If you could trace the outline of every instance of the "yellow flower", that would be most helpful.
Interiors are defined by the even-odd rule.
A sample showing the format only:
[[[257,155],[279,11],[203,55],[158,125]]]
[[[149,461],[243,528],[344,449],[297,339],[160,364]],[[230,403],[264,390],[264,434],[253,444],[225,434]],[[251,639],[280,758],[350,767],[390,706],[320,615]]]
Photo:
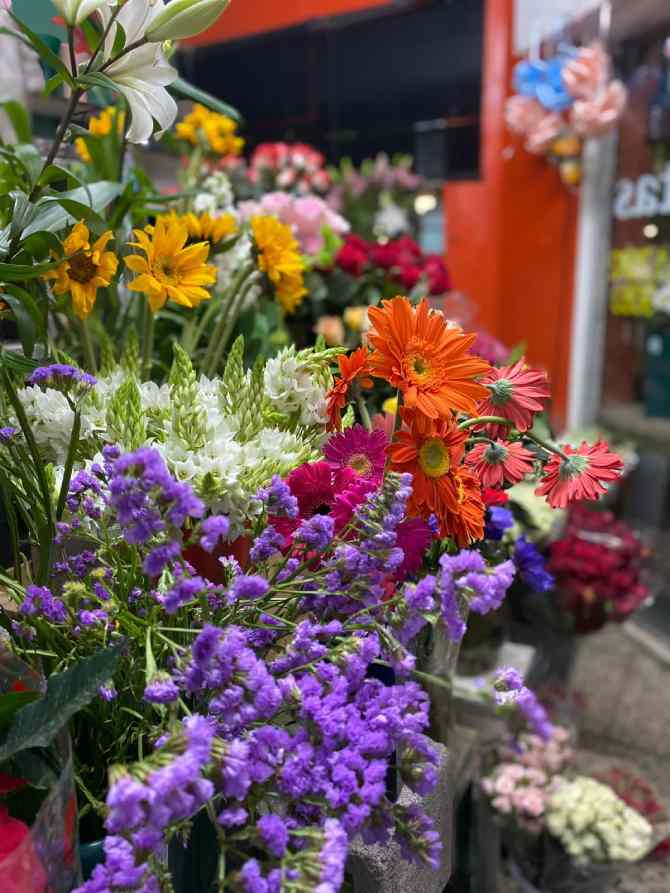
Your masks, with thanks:
[[[398,407],[398,402],[396,397],[389,397],[383,402],[382,407],[382,411],[385,413],[396,414]]]
[[[235,216],[230,213],[225,213],[219,216],[213,217],[207,212],[200,215],[190,213],[180,216],[173,210],[170,214],[160,215],[162,219],[178,222],[186,226],[190,241],[208,241],[212,248],[236,233],[238,226]]]
[[[156,312],[163,307],[168,299],[183,306],[194,308],[211,296],[204,286],[211,286],[216,282],[217,274],[216,267],[206,263],[211,245],[205,241],[186,246],[188,239],[188,228],[178,218],[172,219],[165,216],[158,219],[155,226],[148,226],[143,230],[132,230],[137,241],[128,243],[145,254],[144,258],[138,254],[126,256],[125,262],[128,268],[139,275],[129,285],[129,290],[143,292],[148,298],[152,311]]]
[[[55,295],[70,294],[76,315],[82,319],[86,319],[95,305],[97,288],[109,286],[117,270],[118,260],[113,252],[105,250],[108,243],[113,237],[112,231],[106,231],[91,246],[89,230],[81,220],[75,225],[63,244],[64,251],[66,258],[59,267],[45,274],[45,278],[53,280],[52,288]]]
[[[216,154],[223,155],[238,155],[242,152],[244,145],[244,140],[236,135],[237,124],[230,118],[210,111],[200,104],[195,104],[193,110],[176,127],[176,136],[196,146],[202,144]]]
[[[92,116],[89,121],[88,128],[89,132],[94,136],[103,138],[111,134],[115,118],[119,137],[123,135],[125,128],[125,111],[120,111],[114,106],[109,106],[101,111],[98,117]],[[81,160],[86,163],[90,163],[92,159],[90,152],[85,140],[81,136],[75,140],[75,148]]]
[[[251,219],[251,228],[258,253],[257,260],[258,269],[266,274],[275,287],[277,299],[286,312],[290,313],[294,312],[307,292],[303,280],[304,264],[300,254],[299,247],[289,227],[272,216],[256,216]]]
[[[359,333],[368,327],[367,306],[361,305],[356,305],[345,308],[343,316],[345,324],[354,332]]]
[[[92,160],[88,147],[85,141],[82,137],[78,137],[75,141],[74,145],[77,152],[81,160],[85,163],[90,163]]]

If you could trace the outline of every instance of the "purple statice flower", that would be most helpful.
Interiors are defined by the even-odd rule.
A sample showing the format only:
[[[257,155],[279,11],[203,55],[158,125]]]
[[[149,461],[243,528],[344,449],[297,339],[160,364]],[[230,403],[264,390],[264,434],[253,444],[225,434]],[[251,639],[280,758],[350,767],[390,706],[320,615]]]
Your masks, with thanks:
[[[439,580],[442,593],[443,611],[443,618],[449,630],[449,617],[453,623],[459,614],[458,603],[462,600],[466,600],[472,611],[482,614],[495,610],[500,606],[514,577],[515,569],[513,562],[509,560],[494,566],[488,566],[482,555],[475,550],[463,550],[454,556],[444,555],[440,560],[441,572]],[[455,622],[454,629],[459,625]]]
[[[114,890],[122,889],[130,893],[160,893],[160,885],[145,859],[138,866],[132,846],[125,838],[115,835],[108,835],[104,841],[105,863],[96,865],[89,880],[77,888],[73,893],[110,893]]]
[[[415,733],[407,736],[399,752],[399,769],[401,777],[412,790],[421,795],[425,795],[433,791],[438,782],[440,762],[439,754],[434,745],[425,735]]]
[[[98,581],[95,581],[92,588],[94,593],[101,601],[106,602],[110,600],[111,596],[110,592],[103,584]]]
[[[110,486],[110,504],[116,515],[126,541],[132,545],[143,544],[166,528],[168,524],[180,530],[187,518],[200,518],[204,511],[204,506],[188,484],[179,482],[173,478],[157,450],[146,447],[131,453],[124,454],[113,462]]]
[[[250,748],[248,743],[238,739],[234,739],[224,744],[224,751],[219,763],[221,788],[225,797],[235,799],[240,801],[244,799],[251,784],[250,769]]]
[[[545,592],[553,588],[555,584],[555,579],[546,569],[544,558],[535,545],[522,536],[516,541],[512,558],[522,581],[528,585],[534,592]]]
[[[399,804],[394,805],[394,811],[396,819],[396,831],[395,840],[399,844],[402,856],[408,861],[420,864],[425,863],[435,870],[439,869],[442,846],[439,835],[434,829],[432,819],[426,814],[418,803],[413,803],[406,806]]]
[[[149,703],[164,704],[172,703],[178,699],[179,695],[179,690],[173,679],[166,673],[157,673],[145,688],[143,695],[143,699]]]
[[[250,551],[250,558],[253,563],[259,563],[267,560],[278,552],[284,544],[284,538],[273,526],[268,525],[254,541]]]
[[[42,386],[64,391],[77,391],[81,396],[97,384],[97,380],[91,375],[77,368],[67,364],[52,364],[48,366],[38,367],[28,378],[26,383],[30,386]]]
[[[274,675],[283,674],[297,667],[325,657],[329,648],[318,639],[329,639],[342,633],[342,624],[336,620],[322,625],[307,619],[299,623],[294,632],[285,655],[272,662],[270,669]]]
[[[320,865],[319,882],[323,884],[325,889],[339,890],[344,880],[344,871],[348,848],[348,840],[347,835],[341,824],[336,819],[330,818],[325,821],[323,828],[323,842],[318,857]]]
[[[66,537],[71,533],[72,529],[71,525],[65,522],[56,522],[56,534],[54,537],[54,544],[61,545]]]
[[[246,810],[239,806],[234,806],[223,809],[219,814],[217,818],[218,822],[225,828],[234,828],[243,826],[248,821],[248,814]]]
[[[180,557],[182,549],[181,543],[177,541],[171,541],[155,547],[145,556],[143,563],[143,571],[150,577],[154,578],[159,577],[167,565],[176,560]]]
[[[239,879],[243,893],[268,893],[268,883],[264,876],[259,862],[255,859],[250,859],[244,863],[239,873]]]
[[[503,667],[496,670],[493,682],[494,689],[503,693],[513,691],[518,691],[522,689],[524,685],[523,679],[519,671],[512,667]]]
[[[109,616],[107,612],[101,609],[95,609],[93,610],[80,610],[78,614],[78,621],[85,627],[89,627],[107,623],[109,619]]]
[[[228,600],[231,605],[241,600],[254,600],[262,597],[267,594],[269,587],[268,581],[263,577],[259,575],[251,575],[241,574],[235,578],[228,594]]]
[[[270,854],[278,859],[283,856],[287,848],[289,837],[288,827],[286,821],[276,814],[267,814],[260,818],[256,825],[260,838]]]
[[[335,519],[329,515],[317,515],[302,521],[293,536],[294,542],[304,545],[310,550],[323,551],[330,545],[334,535]]]
[[[163,606],[167,614],[174,614],[183,606],[193,601],[204,591],[208,588],[208,584],[202,577],[198,576],[189,577],[185,576],[180,576],[175,581],[172,587],[164,594],[156,597]]]
[[[257,491],[255,498],[265,504],[269,513],[274,516],[294,519],[298,516],[299,508],[297,499],[292,493],[288,484],[277,475],[275,475],[268,486]]]
[[[292,578],[301,564],[301,562],[298,558],[292,557],[287,560],[284,566],[277,574],[275,582],[278,583],[282,583]]]
[[[17,428],[9,427],[2,427],[0,430],[0,445],[7,445],[11,443],[15,437],[18,432]]]
[[[411,641],[428,622],[424,615],[432,613],[435,609],[435,602],[436,580],[434,576],[428,575],[415,584],[406,584],[403,589],[404,601],[404,611],[402,615],[402,625],[396,632],[396,637],[404,645]]]
[[[31,584],[26,588],[24,600],[20,608],[22,614],[31,617],[36,617],[40,615],[51,622],[57,624],[64,624],[68,618],[67,608],[61,599],[55,597],[47,587],[42,587]]]
[[[512,667],[499,668],[494,675],[492,683],[494,692],[495,702],[500,706],[515,706],[521,713],[528,724],[537,735],[546,741],[550,739],[553,733],[553,728],[546,711],[535,694],[526,686],[520,673]]]
[[[236,626],[228,626],[224,630],[207,624],[193,643],[190,662],[183,672],[183,684],[187,691],[209,697],[209,713],[217,722],[220,730],[228,734],[236,734],[258,720],[270,719],[280,707],[283,699],[278,685],[265,664],[248,645],[245,632]]]
[[[461,641],[466,631],[466,625],[461,615],[461,608],[459,602],[459,595],[454,578],[444,567],[438,578],[437,592],[439,597],[440,619],[445,628],[450,639],[454,642]]]
[[[501,506],[491,506],[487,508],[485,523],[485,538],[493,541],[497,541],[501,540],[506,530],[514,526],[514,517],[511,511]]]
[[[12,632],[16,637],[23,638],[30,642],[34,640],[36,633],[35,629],[27,624],[12,620],[11,623],[11,628]]]
[[[219,541],[226,538],[230,528],[230,524],[227,517],[220,515],[215,515],[206,519],[202,524],[200,530],[200,539],[199,543],[202,549],[209,553],[213,552]]]
[[[108,684],[110,685],[105,685],[101,686],[98,690],[98,694],[103,701],[110,702],[116,699],[118,695],[118,693],[113,683]]]

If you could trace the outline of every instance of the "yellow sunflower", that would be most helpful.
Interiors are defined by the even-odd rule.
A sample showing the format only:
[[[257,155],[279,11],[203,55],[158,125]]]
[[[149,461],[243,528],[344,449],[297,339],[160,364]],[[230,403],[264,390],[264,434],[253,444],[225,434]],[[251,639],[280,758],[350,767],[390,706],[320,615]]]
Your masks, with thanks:
[[[119,111],[115,106],[109,106],[101,111],[98,116],[92,116],[89,121],[88,130],[92,135],[103,138],[109,135],[112,131],[115,119],[119,137],[123,134],[125,127],[125,111]],[[75,140],[75,148],[81,159],[86,163],[90,163],[92,159],[86,142],[81,136]]]
[[[225,213],[219,216],[213,217],[207,212],[199,215],[190,212],[182,216],[173,211],[165,215],[160,215],[160,219],[180,223],[188,228],[189,242],[208,241],[212,249],[220,243],[236,233],[238,226],[235,216],[230,213]]]
[[[230,118],[224,115],[212,112],[199,104],[195,104],[192,111],[180,122],[176,126],[176,136],[196,146],[203,145],[214,153],[220,155],[240,155],[244,146],[244,140],[236,134],[237,124]]]
[[[177,218],[171,219],[166,216],[158,219],[155,226],[148,226],[143,230],[132,230],[137,241],[128,243],[145,254],[144,258],[138,254],[130,255],[125,258],[126,267],[139,275],[129,284],[129,290],[143,292],[148,298],[152,311],[156,312],[163,307],[168,299],[183,306],[194,308],[212,296],[204,286],[211,286],[216,282],[217,274],[216,267],[207,263],[210,247],[209,243],[204,241],[186,246],[189,233],[186,225]]]
[[[266,216],[256,216],[251,219],[251,227],[257,251],[257,265],[259,270],[266,274],[275,287],[277,299],[286,312],[293,313],[300,304],[307,291],[303,282],[304,265],[297,242],[294,238],[290,228],[274,217]]]
[[[91,246],[89,230],[81,220],[75,225],[63,244],[65,259],[59,267],[46,273],[44,278],[53,280],[52,287],[54,294],[61,295],[70,294],[75,313],[81,319],[86,319],[95,305],[98,288],[109,286],[118,268],[118,259],[113,252],[105,250],[108,243],[113,237],[112,231],[106,231]]]

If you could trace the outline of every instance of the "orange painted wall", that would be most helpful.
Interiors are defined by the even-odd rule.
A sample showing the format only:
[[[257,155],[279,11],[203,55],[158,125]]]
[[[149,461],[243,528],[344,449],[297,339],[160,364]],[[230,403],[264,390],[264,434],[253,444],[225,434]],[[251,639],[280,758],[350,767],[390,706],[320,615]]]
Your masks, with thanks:
[[[513,0],[487,0],[484,43],[481,150],[481,180],[447,183],[444,193],[447,226],[448,260],[455,286],[469,296],[478,307],[477,323],[511,346],[526,340],[528,361],[546,368],[552,381],[553,398],[552,415],[557,425],[565,418],[576,232],[577,198],[561,183],[557,172],[546,160],[529,155],[505,129],[504,102],[509,93],[514,62],[512,52]]]
[[[231,0],[230,6],[214,26],[202,34],[188,42],[193,45],[211,44],[296,25],[311,19],[327,17],[387,5],[391,0],[282,0]]]

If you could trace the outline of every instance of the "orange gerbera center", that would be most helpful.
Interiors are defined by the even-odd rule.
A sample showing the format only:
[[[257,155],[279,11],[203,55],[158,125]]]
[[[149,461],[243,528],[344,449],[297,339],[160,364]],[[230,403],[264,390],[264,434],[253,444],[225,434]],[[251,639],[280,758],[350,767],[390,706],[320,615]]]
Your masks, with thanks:
[[[436,478],[441,477],[449,471],[451,464],[449,452],[443,441],[439,438],[429,438],[422,445],[419,451],[419,463],[423,472],[427,477]]]
[[[421,339],[412,338],[409,343],[407,353],[403,358],[403,371],[409,381],[415,385],[424,386],[429,384],[436,379],[436,366],[439,367],[430,345]]]
[[[359,474],[363,476],[366,476],[370,474],[372,470],[372,465],[368,457],[362,453],[358,453],[352,455],[346,464]]]

